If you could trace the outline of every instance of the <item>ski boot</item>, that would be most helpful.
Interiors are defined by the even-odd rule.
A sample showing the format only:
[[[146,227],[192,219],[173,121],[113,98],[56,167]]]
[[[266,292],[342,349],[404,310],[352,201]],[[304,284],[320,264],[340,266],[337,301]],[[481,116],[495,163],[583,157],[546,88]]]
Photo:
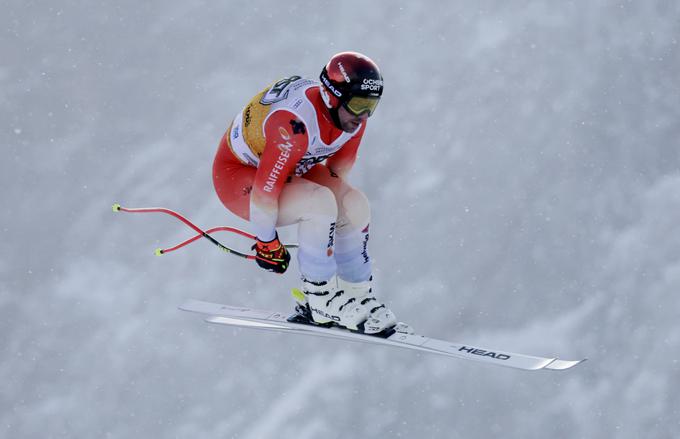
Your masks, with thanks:
[[[413,333],[407,325],[397,322],[393,314],[384,304],[380,304],[372,294],[369,281],[355,283],[347,282],[335,276],[326,282],[314,282],[303,279],[303,290],[294,290],[293,295],[296,301],[296,313],[287,320],[292,322],[314,324],[322,326],[340,326],[352,331],[372,335],[387,337],[396,332]]]
[[[295,313],[287,319],[289,322],[310,324],[327,327],[336,325],[340,325],[340,317],[327,314],[322,318],[323,311],[317,310],[316,317],[310,302],[316,307],[317,302],[328,300],[331,297],[335,297],[337,292],[337,281],[334,275],[329,281],[315,282],[302,278],[303,282],[303,286],[301,290],[296,288],[291,291],[296,303],[295,308]]]
[[[408,334],[413,334],[414,332],[410,326],[402,322],[398,322],[394,314],[384,303],[380,303],[372,292],[372,276],[369,280],[362,282],[348,282],[338,277],[338,287],[348,293],[349,291],[349,296],[357,298],[358,301],[367,308],[369,312],[367,320],[362,325],[361,332],[373,335],[381,335],[386,337],[396,332]]]

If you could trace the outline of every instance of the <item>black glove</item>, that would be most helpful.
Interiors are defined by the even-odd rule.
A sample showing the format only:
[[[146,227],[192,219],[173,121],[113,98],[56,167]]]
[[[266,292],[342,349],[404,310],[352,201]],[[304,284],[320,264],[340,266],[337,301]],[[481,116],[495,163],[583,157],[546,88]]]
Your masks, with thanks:
[[[266,270],[281,274],[287,270],[290,260],[290,255],[284,245],[282,245],[278,238],[278,233],[273,240],[266,242],[260,241],[258,238],[256,243],[251,247],[257,254],[256,263],[262,268]]]

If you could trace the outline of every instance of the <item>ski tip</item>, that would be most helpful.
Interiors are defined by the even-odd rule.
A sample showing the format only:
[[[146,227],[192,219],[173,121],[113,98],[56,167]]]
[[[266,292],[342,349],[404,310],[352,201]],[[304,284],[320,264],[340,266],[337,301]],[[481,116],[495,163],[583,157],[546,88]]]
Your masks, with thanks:
[[[574,361],[556,359],[543,368],[553,370],[564,370],[569,369],[573,367],[586,361],[587,359],[578,360]]]
[[[163,249],[159,248],[158,248],[155,250],[155,254],[156,256],[160,256],[164,254],[164,253]]]
[[[121,205],[118,203],[114,203],[112,206],[113,213],[114,212],[119,212],[121,208]]]

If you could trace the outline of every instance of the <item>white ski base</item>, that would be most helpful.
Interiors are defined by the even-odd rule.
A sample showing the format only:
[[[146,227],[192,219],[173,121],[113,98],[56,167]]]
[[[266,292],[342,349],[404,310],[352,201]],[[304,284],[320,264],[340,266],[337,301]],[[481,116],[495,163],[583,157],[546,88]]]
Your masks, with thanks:
[[[212,323],[233,326],[324,337],[404,348],[496,365],[525,370],[538,370],[542,369],[557,370],[568,369],[586,360],[570,361],[488,349],[473,345],[450,342],[413,334],[396,333],[386,338],[377,337],[353,332],[337,327],[328,328],[314,325],[287,322],[287,314],[278,312],[242,307],[230,306],[195,300],[189,300],[180,306],[179,309],[206,315],[205,321]]]

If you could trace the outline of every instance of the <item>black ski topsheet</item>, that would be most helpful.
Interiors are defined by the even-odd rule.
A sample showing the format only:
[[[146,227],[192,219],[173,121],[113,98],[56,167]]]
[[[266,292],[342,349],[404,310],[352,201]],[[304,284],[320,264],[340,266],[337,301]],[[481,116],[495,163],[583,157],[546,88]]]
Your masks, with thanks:
[[[525,370],[563,370],[571,368],[585,360],[570,361],[553,358],[535,356],[486,348],[480,346],[446,341],[415,334],[406,334],[397,332],[386,338],[357,333],[338,327],[328,327],[288,322],[286,314],[280,312],[219,304],[195,300],[190,300],[179,306],[181,310],[199,313],[207,316],[204,320],[210,323],[256,329],[324,337],[380,345],[391,346],[420,351],[490,364]]]

